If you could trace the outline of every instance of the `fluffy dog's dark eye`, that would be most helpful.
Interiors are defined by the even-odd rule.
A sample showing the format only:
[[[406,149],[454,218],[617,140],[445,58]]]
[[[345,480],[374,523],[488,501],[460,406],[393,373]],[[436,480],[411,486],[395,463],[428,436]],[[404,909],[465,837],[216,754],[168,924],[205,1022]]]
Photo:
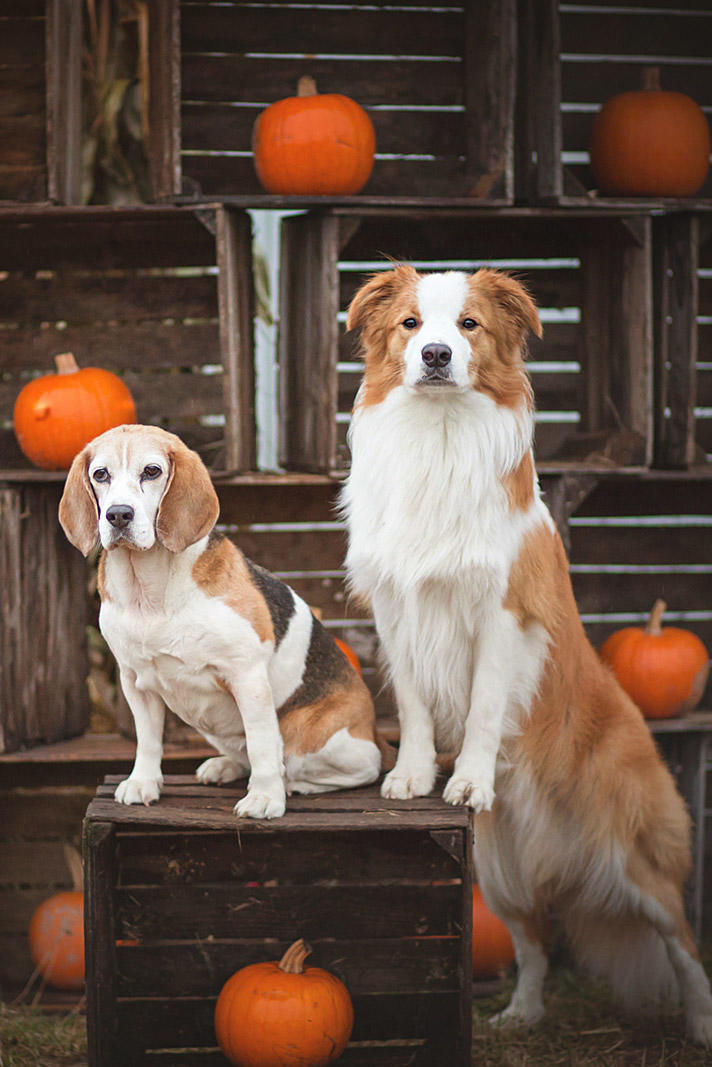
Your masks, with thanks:
[[[474,319],[467,317],[462,322],[462,328],[468,330],[472,330],[476,328],[478,324]]]
[[[403,327],[409,330],[415,329],[418,324],[416,318],[412,317],[407,317],[402,323]]]
[[[104,483],[110,481],[109,471],[105,468],[99,468],[94,471],[92,476],[95,481],[99,483]]]
[[[149,464],[144,469],[142,473],[142,479],[153,480],[160,476],[162,472],[160,466],[153,464]]]

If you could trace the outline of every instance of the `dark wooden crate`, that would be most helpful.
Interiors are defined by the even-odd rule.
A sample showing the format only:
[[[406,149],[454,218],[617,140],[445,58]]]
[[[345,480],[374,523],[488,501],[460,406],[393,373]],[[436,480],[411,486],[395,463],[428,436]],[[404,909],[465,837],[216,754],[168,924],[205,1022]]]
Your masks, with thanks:
[[[712,458],[712,263],[712,215],[708,212],[681,212],[659,216],[654,222],[655,434],[654,463],[661,467],[688,467]]]
[[[77,202],[79,195],[79,135],[81,79],[81,5],[68,0],[7,0],[0,15],[0,189],[0,201],[46,201]]]
[[[184,1062],[174,1049],[214,1049],[213,1013],[216,998],[227,977],[247,963],[278,958],[290,942],[303,935],[313,947],[312,962],[335,972],[347,985],[353,998],[356,1022],[343,1064],[469,1064],[471,1032],[471,873],[472,817],[466,808],[452,808],[436,796],[408,802],[383,801],[376,787],[305,798],[289,797],[286,816],[273,822],[236,821],[232,808],[244,789],[197,786],[190,777],[168,776],[160,803],[148,808],[119,806],[111,799],[119,777],[107,777],[88,810],[84,825],[88,1027],[91,1064]]]
[[[254,468],[255,452],[251,229],[247,212],[207,204],[198,209],[172,207],[0,209],[0,320],[3,339],[0,367],[0,469],[29,467],[17,447],[12,430],[12,410],[21,387],[30,377],[55,370],[52,357],[61,351],[73,351],[79,364],[104,367],[121,375],[135,397],[139,421],[164,425],[200,451],[208,465],[217,469]]]
[[[515,129],[516,157],[515,164],[517,197],[536,201],[556,199],[580,201],[595,191],[595,180],[587,157],[596,110],[613,95],[640,88],[643,66],[660,67],[662,88],[687,94],[708,111],[712,103],[712,80],[709,74],[709,57],[712,53],[712,19],[708,0],[677,4],[662,0],[624,5],[611,0],[593,6],[581,0],[561,5],[552,0],[518,0],[518,75]],[[699,202],[712,198],[712,172],[695,198]]]
[[[347,466],[346,427],[362,369],[355,353],[357,339],[344,333],[345,310],[353,294],[370,270],[388,267],[383,255],[411,262],[427,270],[452,266],[470,270],[485,262],[512,268],[530,286],[544,317],[544,340],[530,345],[538,420],[535,437],[537,460],[563,459],[581,464],[646,465],[652,456],[652,322],[651,219],[644,211],[597,214],[562,209],[390,208],[332,207],[283,220],[280,291],[281,440],[283,465],[295,469],[323,471]]]
[[[368,110],[377,132],[375,169],[363,192],[367,195],[439,197],[466,196],[511,202],[514,187],[513,156],[515,1],[458,3],[439,7],[419,2],[404,8],[362,0],[342,6],[314,0],[305,5],[267,4],[258,13],[241,3],[181,3],[177,0],[158,0],[150,12],[153,20],[151,69],[152,131],[149,151],[156,195],[163,199],[182,194],[207,197],[262,193],[252,162],[251,135],[255,119],[267,104],[295,94],[300,75],[313,74],[320,92],[350,95]]]
[[[0,476],[0,752],[11,752],[28,745],[59,740],[82,733],[88,724],[90,710],[86,680],[88,672],[86,629],[88,622],[87,567],[81,555],[69,545],[56,519],[61,490],[60,485],[4,485]]]

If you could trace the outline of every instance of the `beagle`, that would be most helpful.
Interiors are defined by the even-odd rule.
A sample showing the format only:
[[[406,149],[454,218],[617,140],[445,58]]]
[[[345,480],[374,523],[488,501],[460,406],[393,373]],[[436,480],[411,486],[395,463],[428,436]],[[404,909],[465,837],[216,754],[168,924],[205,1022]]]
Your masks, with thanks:
[[[284,814],[286,793],[313,793],[368,784],[379,776],[381,757],[372,701],[364,683],[301,598],[273,575],[249,561],[234,544],[214,530],[219,511],[218,499],[202,460],[176,436],[154,426],[124,425],[106,432],[89,443],[72,462],[59,508],[59,520],[70,542],[86,556],[100,543],[103,550],[99,562],[100,628],[119,665],[121,685],[136,722],[137,746],[134,770],[116,789],[115,800],[127,804],[155,802],[160,796],[163,721],[166,706],[201,733],[221,753],[199,766],[196,776],[201,783],[227,782],[249,774],[248,794],[235,805],[237,816],[270,819]]]

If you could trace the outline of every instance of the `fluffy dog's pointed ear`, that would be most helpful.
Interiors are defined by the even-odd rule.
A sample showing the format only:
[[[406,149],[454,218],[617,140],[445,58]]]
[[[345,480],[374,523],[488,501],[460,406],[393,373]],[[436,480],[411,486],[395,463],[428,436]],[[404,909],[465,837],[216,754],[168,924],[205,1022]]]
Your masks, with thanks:
[[[87,449],[83,449],[74,459],[68,473],[59,507],[59,521],[69,541],[87,557],[98,541],[98,506],[88,478],[89,455]]]
[[[530,331],[540,338],[543,332],[537,309],[533,299],[523,284],[505,272],[482,269],[474,277],[489,291],[489,295],[501,306],[513,328],[521,339]]]
[[[219,513],[219,502],[207,470],[198,455],[181,443],[170,450],[169,457],[171,468],[169,479],[160,504],[156,519],[156,536],[165,548],[174,553],[180,553],[210,532],[217,521]]]
[[[396,264],[393,269],[376,274],[357,291],[349,306],[346,325],[348,331],[368,324],[369,320],[376,318],[379,310],[391,301],[396,292],[404,285],[417,282],[418,272],[411,266],[403,264]]]

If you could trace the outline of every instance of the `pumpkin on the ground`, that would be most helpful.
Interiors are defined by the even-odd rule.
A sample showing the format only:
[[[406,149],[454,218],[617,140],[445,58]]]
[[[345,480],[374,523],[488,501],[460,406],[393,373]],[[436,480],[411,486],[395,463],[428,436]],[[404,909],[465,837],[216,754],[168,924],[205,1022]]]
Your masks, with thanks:
[[[341,981],[329,972],[317,967],[303,966],[310,949],[301,938],[287,949],[281,960],[248,965],[235,973],[222,988],[215,1008],[215,1029],[218,1042],[224,1054],[235,1067],[326,1067],[341,1055],[349,1039],[353,1024],[353,1009],[349,993]]]
[[[31,918],[28,930],[29,947],[33,961],[42,978],[53,987],[64,990],[78,990],[83,988],[85,977],[84,932],[84,917],[82,885],[82,861],[76,849],[67,844],[64,848],[65,855],[72,877],[73,889],[54,894],[41,903],[35,910]]]
[[[479,887],[476,883],[473,887],[473,977],[481,980],[495,978],[514,961],[514,950],[511,936],[505,924],[488,909]]]
[[[375,133],[369,115],[355,100],[340,94],[318,94],[313,77],[305,76],[299,80],[297,96],[285,98],[270,105],[258,117],[254,126],[252,144],[255,168],[260,182],[269,193],[296,195],[351,195],[360,191],[369,179],[373,167],[375,147]]]
[[[645,68],[643,88],[614,96],[605,103],[594,121],[590,147],[591,165],[599,190],[606,195],[635,196],[687,197],[695,194],[705,181],[710,161],[710,133],[706,115],[694,100],[682,93],[661,90],[658,68]]]
[[[57,372],[33,379],[24,386],[16,400],[13,414],[15,435],[24,454],[38,467],[51,470],[68,469],[74,458],[89,441],[105,431],[119,425],[136,422],[136,408],[129,389],[122,380],[108,370],[94,367],[79,368],[73,355],[66,353],[55,357]]]
[[[614,633],[604,642],[599,651],[601,657],[613,671],[619,683],[647,718],[661,718],[675,716],[692,709],[699,703],[705,688],[709,672],[709,655],[703,642],[694,634],[684,629],[675,627],[661,627],[662,617],[667,605],[659,599],[655,604],[646,627],[626,627]]]

